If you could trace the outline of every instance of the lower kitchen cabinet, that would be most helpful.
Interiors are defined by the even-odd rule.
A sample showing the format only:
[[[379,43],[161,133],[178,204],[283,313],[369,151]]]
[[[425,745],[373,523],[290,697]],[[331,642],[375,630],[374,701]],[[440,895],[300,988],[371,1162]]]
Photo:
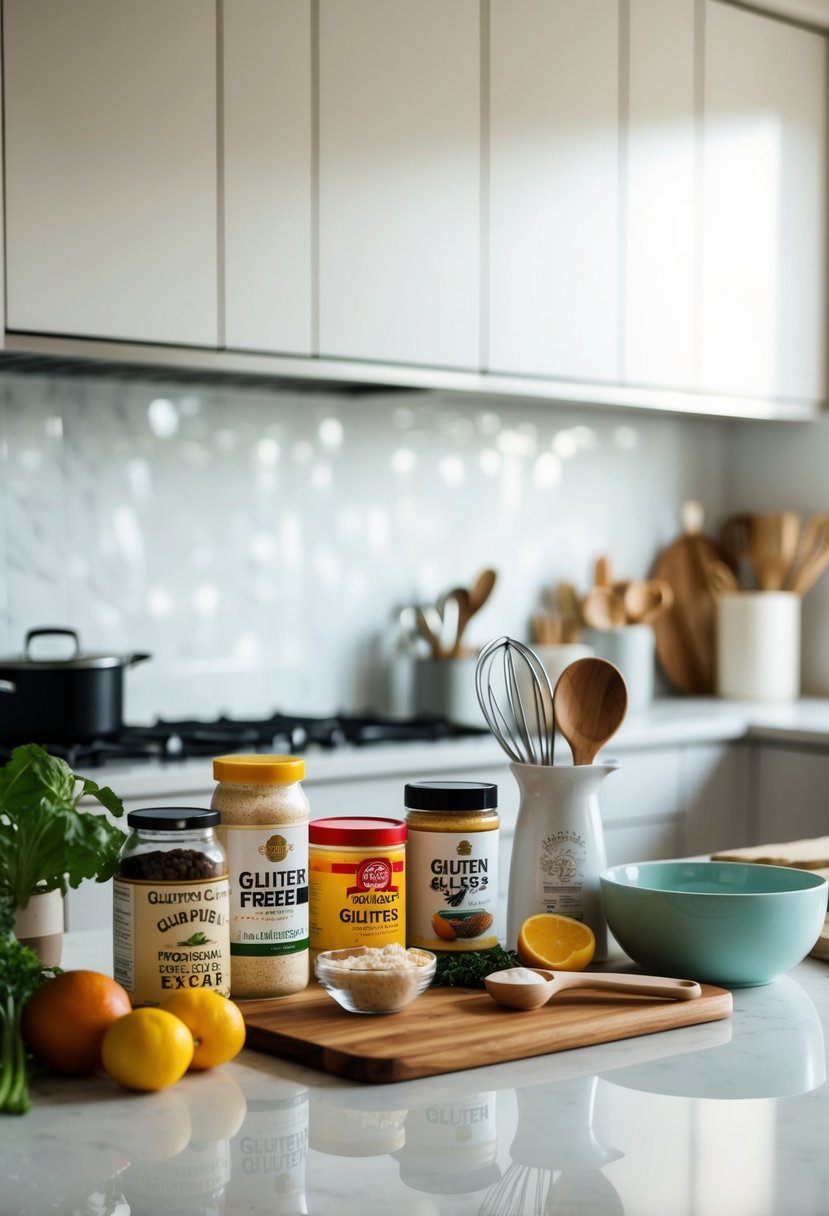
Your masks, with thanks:
[[[683,855],[698,855],[741,846],[749,840],[749,766],[751,747],[743,740],[735,742],[694,745],[682,748],[680,760],[680,778],[685,834]]]
[[[751,815],[747,844],[770,843],[829,835],[829,756],[825,749],[754,744],[751,755],[750,792]]]

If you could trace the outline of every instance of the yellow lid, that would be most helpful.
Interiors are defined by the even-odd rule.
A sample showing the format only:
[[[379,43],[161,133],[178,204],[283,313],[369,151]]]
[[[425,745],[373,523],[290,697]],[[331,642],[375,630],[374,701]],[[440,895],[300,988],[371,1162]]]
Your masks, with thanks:
[[[289,755],[247,754],[234,754],[213,758],[213,780],[241,784],[289,784],[303,779],[305,774],[305,764],[302,758]]]

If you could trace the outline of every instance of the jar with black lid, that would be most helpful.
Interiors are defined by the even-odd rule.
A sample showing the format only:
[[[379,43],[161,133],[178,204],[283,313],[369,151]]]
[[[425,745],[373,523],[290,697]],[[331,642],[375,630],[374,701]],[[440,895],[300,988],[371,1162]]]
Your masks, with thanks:
[[[213,831],[219,820],[218,812],[202,808],[162,807],[130,811],[126,819],[131,831],[123,847],[113,890],[114,976],[130,995],[133,1005],[157,1005],[175,991],[205,988],[227,997],[230,991],[229,884],[226,855]]]
[[[435,951],[464,951],[488,949],[497,944],[499,817],[497,810],[497,786],[491,783],[464,781],[415,781],[405,785],[406,824],[408,829],[406,926],[407,944]]]

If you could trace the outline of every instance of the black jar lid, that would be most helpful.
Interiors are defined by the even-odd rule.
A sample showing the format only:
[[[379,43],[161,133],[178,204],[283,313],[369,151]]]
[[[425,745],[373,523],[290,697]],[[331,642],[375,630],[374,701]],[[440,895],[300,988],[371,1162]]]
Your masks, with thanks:
[[[127,822],[130,827],[157,831],[180,831],[206,829],[218,825],[220,821],[219,811],[202,808],[190,807],[154,807],[138,809],[128,812]]]
[[[497,809],[497,785],[490,783],[462,781],[415,781],[405,785],[405,806],[410,809],[417,810],[468,811]]]

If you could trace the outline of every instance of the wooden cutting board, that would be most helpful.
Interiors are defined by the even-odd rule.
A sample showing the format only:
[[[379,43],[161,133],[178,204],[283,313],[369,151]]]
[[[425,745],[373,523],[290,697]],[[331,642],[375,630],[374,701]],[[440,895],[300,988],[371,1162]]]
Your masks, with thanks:
[[[712,560],[723,561],[725,556],[712,539],[700,533],[682,535],[659,555],[651,572],[652,577],[667,582],[674,592],[674,604],[653,623],[657,661],[668,679],[679,691],[691,694],[704,695],[715,691],[715,627],[716,605],[705,575],[706,567]]]
[[[712,860],[737,861],[788,866],[811,870],[829,879],[829,836],[809,839],[742,848],[712,855]],[[810,951],[810,956],[829,962],[829,911],[827,917],[817,941]]]
[[[721,989],[702,984],[703,996],[689,1001],[672,1001],[603,992],[565,992],[540,1010],[517,1012],[498,1006],[486,992],[440,988],[429,989],[405,1011],[389,1016],[354,1015],[343,1010],[314,982],[301,993],[272,1000],[251,1001],[240,1003],[247,1027],[246,1047],[284,1058],[348,1079],[374,1083],[390,1083],[547,1054],[727,1018],[733,1009],[731,993]]]

